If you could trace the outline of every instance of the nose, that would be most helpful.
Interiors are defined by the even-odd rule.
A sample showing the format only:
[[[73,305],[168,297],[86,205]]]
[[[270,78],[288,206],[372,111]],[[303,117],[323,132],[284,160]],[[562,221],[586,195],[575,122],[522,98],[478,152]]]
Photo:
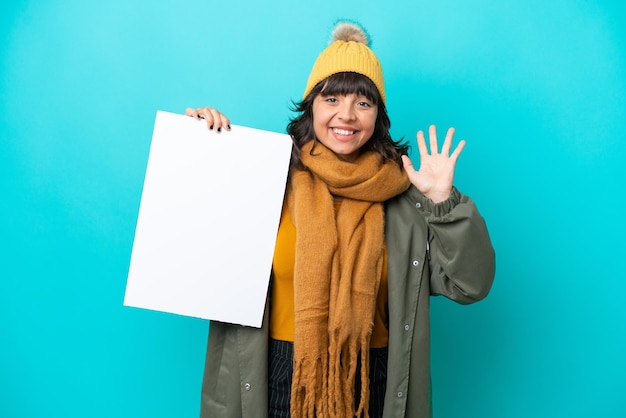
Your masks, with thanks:
[[[342,103],[341,104],[338,111],[338,116],[340,119],[350,121],[355,119],[356,115],[354,109],[353,104],[346,100]]]

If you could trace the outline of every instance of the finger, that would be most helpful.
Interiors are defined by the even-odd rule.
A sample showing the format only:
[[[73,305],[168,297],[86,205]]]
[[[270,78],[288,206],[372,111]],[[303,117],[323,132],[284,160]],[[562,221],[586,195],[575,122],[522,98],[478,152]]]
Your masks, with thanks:
[[[197,119],[198,119],[198,113],[196,110],[196,109],[191,108],[187,108],[184,114],[187,116],[193,117]]]
[[[436,126],[434,125],[430,125],[429,129],[430,147],[430,151],[433,155],[438,153],[438,146],[436,130]]]
[[[217,110],[218,109],[213,109],[213,115],[215,123],[214,128],[219,134],[223,129],[226,130],[230,130],[230,122],[228,118],[222,113]]]
[[[416,171],[413,165],[412,160],[407,156],[409,155],[403,155],[401,156],[404,170],[410,175],[412,173]]]
[[[464,148],[466,144],[466,142],[465,140],[461,140],[454,150],[450,157],[452,161],[456,164],[456,162],[461,153]]]
[[[224,129],[229,131],[231,130],[230,121],[224,114],[220,114],[222,125],[224,128]]]
[[[222,118],[222,114],[216,109],[211,107],[210,111],[212,116],[213,122],[213,129],[217,132],[221,132],[223,124]]]
[[[203,107],[205,108],[201,108],[197,109],[200,118],[206,119],[206,123],[209,130],[213,130],[214,126],[214,122],[213,109],[209,107]]]
[[[448,129],[441,152],[444,155],[449,155],[455,130],[455,129],[451,127],[451,128]]]
[[[425,140],[424,133],[421,129],[419,132],[418,130],[417,136],[418,150],[421,158],[423,158],[428,155],[428,151]]]

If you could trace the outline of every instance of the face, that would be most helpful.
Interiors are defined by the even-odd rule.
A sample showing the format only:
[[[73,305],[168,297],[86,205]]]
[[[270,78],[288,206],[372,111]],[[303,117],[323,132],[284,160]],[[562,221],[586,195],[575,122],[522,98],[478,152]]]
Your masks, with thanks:
[[[325,96],[321,93],[315,98],[313,104],[313,119],[314,131],[318,140],[340,158],[352,162],[357,158],[363,145],[372,137],[378,112],[378,106],[364,96],[355,94]]]

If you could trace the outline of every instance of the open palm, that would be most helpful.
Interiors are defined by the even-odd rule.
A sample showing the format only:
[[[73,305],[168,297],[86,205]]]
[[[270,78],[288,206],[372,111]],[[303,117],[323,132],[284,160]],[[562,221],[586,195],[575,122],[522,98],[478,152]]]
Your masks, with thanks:
[[[460,141],[452,153],[450,153],[454,132],[454,128],[450,128],[447,132],[442,148],[439,150],[436,131],[436,126],[430,125],[429,130],[430,154],[427,146],[423,131],[420,130],[417,134],[417,140],[420,159],[420,166],[418,170],[415,169],[412,162],[407,155],[402,156],[404,168],[412,184],[427,197],[435,203],[441,202],[445,200],[449,197],[452,187],[456,163],[461,152],[465,145],[465,140]]]

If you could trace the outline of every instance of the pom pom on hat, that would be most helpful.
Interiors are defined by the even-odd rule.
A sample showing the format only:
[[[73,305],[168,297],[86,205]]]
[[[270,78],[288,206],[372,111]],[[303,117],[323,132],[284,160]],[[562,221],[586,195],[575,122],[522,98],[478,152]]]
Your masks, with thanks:
[[[330,45],[320,53],[309,76],[303,97],[306,97],[317,84],[331,75],[342,72],[353,72],[361,74],[369,78],[376,86],[384,103],[386,100],[382,68],[378,59],[369,47],[370,40],[365,29],[355,22],[347,21],[339,21],[334,28]]]
[[[336,25],[334,30],[332,34],[332,38],[331,43],[338,40],[346,42],[352,41],[357,42],[364,44],[369,47],[370,41],[368,36],[364,28],[354,22],[344,21],[339,21]]]

